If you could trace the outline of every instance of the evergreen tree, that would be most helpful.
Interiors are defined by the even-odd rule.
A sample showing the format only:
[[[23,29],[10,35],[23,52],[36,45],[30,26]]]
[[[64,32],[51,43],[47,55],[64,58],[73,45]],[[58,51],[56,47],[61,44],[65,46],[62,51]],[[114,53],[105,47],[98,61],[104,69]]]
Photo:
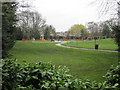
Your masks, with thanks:
[[[50,30],[48,26],[47,26],[45,30],[44,38],[46,39],[50,39]]]
[[[21,29],[21,28],[18,27],[16,31],[16,40],[22,40],[23,38],[23,33]]]
[[[110,29],[108,25],[106,23],[103,27],[103,30],[102,35],[107,37],[108,39],[110,36]]]
[[[112,28],[115,34],[115,40],[118,45],[118,50],[120,53],[120,25],[114,25]]]
[[[16,26],[15,25],[17,20],[16,17],[16,12],[17,6],[16,8],[17,4],[16,2],[3,2],[2,5],[2,58],[5,58],[9,56],[9,50],[13,47],[15,43],[15,38],[16,40],[15,36]]]

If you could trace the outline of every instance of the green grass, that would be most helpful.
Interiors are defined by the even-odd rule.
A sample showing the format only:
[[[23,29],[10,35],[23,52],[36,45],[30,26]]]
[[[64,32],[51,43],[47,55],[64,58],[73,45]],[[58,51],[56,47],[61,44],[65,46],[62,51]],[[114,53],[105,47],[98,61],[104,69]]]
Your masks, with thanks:
[[[108,38],[110,39],[106,39],[96,40],[96,44],[97,42],[99,46],[99,49],[108,50],[117,50],[118,47],[117,46],[114,39]],[[66,43],[62,45],[75,47],[88,48],[93,48],[91,49],[95,48],[95,40],[90,40],[86,41],[77,41],[74,43]]]
[[[50,43],[43,41],[45,42],[39,41],[33,41],[35,42],[28,41],[22,42],[24,41],[17,41],[14,47],[11,52],[14,56],[14,58],[17,58],[18,60],[17,62],[21,64],[25,63],[22,61],[26,61],[26,63],[36,63],[40,61],[47,62],[51,62],[53,64],[57,65],[61,65],[69,67],[70,71],[71,74],[78,77],[78,78],[94,80],[99,81],[103,81],[104,79],[102,77],[107,71],[109,69],[111,65],[116,65],[118,61],[117,58],[117,52],[108,52],[87,50],[83,50],[68,48],[60,47],[55,45],[55,43]]]

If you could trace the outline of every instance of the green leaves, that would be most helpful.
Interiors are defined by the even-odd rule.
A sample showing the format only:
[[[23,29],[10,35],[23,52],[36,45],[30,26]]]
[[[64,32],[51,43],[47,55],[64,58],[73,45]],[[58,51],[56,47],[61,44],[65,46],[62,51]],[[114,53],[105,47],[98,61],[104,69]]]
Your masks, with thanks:
[[[16,29],[15,25],[17,21],[16,12],[15,12],[17,8],[16,5],[17,5],[16,2],[6,2],[2,3],[2,58],[5,58],[9,56],[9,50],[14,46],[15,42],[15,33]]]
[[[28,90],[39,89],[56,89],[54,90],[63,89],[69,89],[73,90],[78,89],[92,89],[90,88],[96,89],[109,88],[113,88],[120,87],[119,83],[120,81],[120,66],[114,67],[111,68],[109,72],[105,75],[106,81],[102,83],[96,83],[98,82],[87,80],[89,79],[83,80],[77,79],[73,77],[73,76],[69,74],[69,70],[65,65],[64,67],[62,66],[55,67],[55,66],[49,63],[46,63],[40,62],[41,63],[31,64],[20,65],[16,63],[15,64],[15,60],[3,60],[3,64],[2,69],[3,67],[2,78],[3,79],[2,81],[3,89],[9,90],[16,89],[24,89]]]
[[[103,27],[102,35],[107,37],[108,39],[110,36],[110,32],[111,32],[109,27],[106,23]]]
[[[71,78],[72,79],[73,77],[69,74],[68,70],[69,71],[67,67],[61,67],[63,66],[55,67],[56,66],[49,64],[51,63],[44,63],[42,62],[34,64],[27,64],[29,65],[25,64],[24,67],[22,64],[22,66],[16,63],[15,64],[15,60],[4,60],[3,63],[3,84],[4,88],[10,89],[18,87],[19,88],[34,88],[38,89],[41,88],[43,89],[48,88],[46,89],[50,88],[54,88],[65,87],[63,88],[67,87],[67,89],[72,82]],[[7,83],[8,81],[9,83],[9,84]],[[13,80],[10,80],[11,79]]]
[[[115,25],[111,27],[113,28],[112,29],[115,35],[115,40],[118,45],[119,57],[120,59],[120,25]]]
[[[119,65],[115,67],[111,66],[110,70],[108,71],[104,77],[106,81],[105,80],[105,84],[110,85],[114,88],[119,87],[120,89],[120,65]]]
[[[70,31],[73,36],[79,37],[83,37],[87,35],[87,30],[85,26],[81,24],[79,25],[80,24],[75,24],[73,27],[72,26]]]

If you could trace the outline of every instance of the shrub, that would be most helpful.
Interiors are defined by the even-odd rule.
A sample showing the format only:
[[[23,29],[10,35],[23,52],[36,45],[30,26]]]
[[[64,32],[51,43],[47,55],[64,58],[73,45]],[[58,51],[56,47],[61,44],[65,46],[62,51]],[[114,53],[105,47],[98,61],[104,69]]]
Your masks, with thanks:
[[[105,84],[106,84],[112,87],[113,88],[117,88],[115,87],[120,88],[120,65],[119,65],[115,67],[113,66],[112,65],[109,71],[108,71],[104,77],[106,79]]]
[[[7,90],[6,89],[12,90],[15,86],[16,87],[18,83],[19,82],[17,82],[19,78],[19,74],[21,73],[21,68],[19,64],[13,63],[16,61],[14,60],[5,60],[3,61],[2,70],[2,83],[3,89]]]
[[[49,89],[67,88],[75,88],[75,87],[71,85],[77,84],[77,82],[74,82],[74,80],[73,76],[69,74],[69,70],[66,66],[62,67],[63,66],[54,67],[56,66],[49,64],[51,63],[45,63],[41,62],[34,64],[26,64],[22,66],[19,64],[15,63],[15,60],[3,60],[3,64],[2,69],[3,69],[2,76],[3,78],[2,79],[3,89],[8,89],[12,90],[13,88],[17,89],[15,88],[23,88],[46,89],[46,88]],[[77,78],[76,81],[78,81]]]
[[[111,76],[107,75],[109,74],[109,71],[106,75],[107,80],[103,83],[98,83],[94,81],[86,80],[82,80],[74,78],[73,76],[69,74],[69,69],[65,66],[57,66],[57,67],[49,63],[45,63],[41,62],[34,64],[29,64],[21,65],[15,62],[17,60],[12,60],[8,59],[10,60],[3,60],[2,71],[2,81],[3,89],[8,90],[17,90],[21,89],[25,90],[48,89],[53,89],[57,90],[61,89],[74,90],[79,89],[77,90],[86,89],[97,89],[108,88],[112,88],[119,87],[118,83],[120,83],[120,77],[118,77],[115,79],[113,78],[114,74],[117,76],[118,76],[118,72],[117,75],[115,72],[119,71],[120,67],[120,66],[118,66],[114,69],[113,69],[110,70]],[[112,73],[111,71],[112,70]],[[109,77],[111,78],[108,78]],[[117,81],[119,82],[116,82]],[[112,83],[113,82],[115,83]]]

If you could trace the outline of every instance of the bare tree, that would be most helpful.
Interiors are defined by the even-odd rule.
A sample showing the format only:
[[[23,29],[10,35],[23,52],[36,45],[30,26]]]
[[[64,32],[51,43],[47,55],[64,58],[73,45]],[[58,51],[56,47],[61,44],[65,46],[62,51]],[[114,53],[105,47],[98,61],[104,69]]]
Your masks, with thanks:
[[[32,12],[28,10],[26,11],[22,11],[22,12],[18,14],[19,21],[18,22],[18,26],[22,28],[21,29],[26,35],[27,33],[27,37],[30,39],[31,36],[36,36],[33,34],[38,33],[43,29],[41,29],[44,25],[45,24],[45,20],[42,18],[41,14],[40,14],[37,12]]]
[[[101,6],[102,8],[101,9],[103,9],[102,11],[100,11],[100,14],[102,12],[102,13],[108,13],[108,11],[112,11],[113,14],[114,15],[114,18],[117,18],[117,23],[114,23],[112,22],[113,25],[112,25],[112,29],[114,32],[115,33],[115,40],[118,45],[118,51],[119,51],[119,53],[118,53],[118,64],[120,62],[120,0],[96,0],[96,3],[97,1],[101,3]],[[114,11],[111,10],[114,9]],[[103,11],[103,12],[102,11]],[[102,14],[101,14],[102,15]]]
[[[92,37],[96,37],[100,34],[97,33],[99,33],[98,29],[99,31],[98,26],[98,24],[94,22],[88,22],[87,27],[88,25],[88,30]]]
[[[96,0],[93,2],[95,3],[93,4],[98,6],[97,12],[98,10],[99,16],[100,17],[104,16],[104,18],[107,14],[111,15],[109,16],[112,17],[112,18],[117,16],[118,10],[118,3],[120,0]]]

